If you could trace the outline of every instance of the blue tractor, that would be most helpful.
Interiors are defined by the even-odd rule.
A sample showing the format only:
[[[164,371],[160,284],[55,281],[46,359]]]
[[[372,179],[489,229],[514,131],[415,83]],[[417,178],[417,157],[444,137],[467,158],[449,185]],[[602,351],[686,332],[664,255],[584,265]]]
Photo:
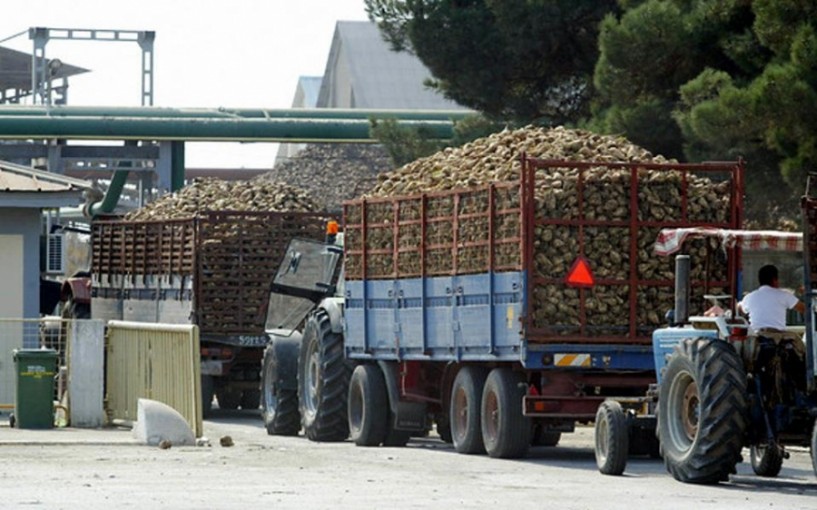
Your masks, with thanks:
[[[815,346],[817,297],[817,199],[808,192],[802,201],[804,233],[693,228],[662,231],[656,247],[657,253],[683,252],[685,238],[716,238],[729,259],[730,275],[728,286],[731,296],[741,296],[741,261],[744,250],[794,250],[804,253],[805,326],[791,326],[786,332],[757,334],[751,330],[746,319],[736,314],[736,301],[728,295],[703,295],[713,305],[704,313],[690,317],[690,294],[702,295],[690,281],[689,256],[681,254],[676,257],[675,309],[668,314],[669,326],[653,332],[653,345],[657,382],[645,398],[605,401],[599,408],[596,419],[595,440],[597,465],[602,473],[616,475],[624,472],[634,430],[655,430],[666,469],[681,482],[708,484],[726,481],[742,458],[742,448],[749,447],[753,471],[760,476],[775,477],[780,471],[789,446],[810,447],[814,470],[817,475],[817,380],[815,376],[817,353]]]

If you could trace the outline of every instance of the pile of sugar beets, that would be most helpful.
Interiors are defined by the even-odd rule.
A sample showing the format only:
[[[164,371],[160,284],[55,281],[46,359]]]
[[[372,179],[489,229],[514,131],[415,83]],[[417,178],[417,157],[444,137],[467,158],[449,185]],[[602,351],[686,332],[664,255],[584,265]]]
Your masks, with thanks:
[[[576,161],[669,163],[663,156],[656,156],[621,137],[605,136],[574,129],[526,127],[497,133],[456,148],[449,148],[388,173],[382,173],[368,197],[383,197],[439,191],[519,179],[522,153],[535,158]],[[641,228],[638,233],[636,260],[630,260],[630,228],[605,226],[585,228],[585,254],[597,279],[621,280],[622,284],[595,287],[585,292],[588,334],[608,335],[627,332],[629,323],[629,279],[631,264],[635,264],[639,280],[673,280],[673,262],[671,258],[657,256],[653,250],[658,228]],[[682,208],[682,174],[676,171],[639,170],[638,211],[630,211],[630,170],[599,168],[584,172],[583,212],[585,219],[628,220],[631,214],[638,214],[641,220],[667,221],[680,220]],[[579,251],[576,227],[549,225],[535,228],[534,269],[553,283],[537,285],[533,292],[533,324],[561,334],[574,334],[579,323],[579,290],[564,285],[563,280]],[[573,219],[578,218],[577,169],[550,169],[537,172],[535,183],[535,209],[538,218]],[[730,181],[715,182],[707,177],[691,174],[686,178],[688,219],[724,222],[729,218]],[[637,288],[637,324],[645,329],[663,324],[663,313],[672,306],[673,286],[645,286]],[[726,266],[714,256],[712,241],[695,241],[690,248],[694,279],[725,280]],[[444,274],[451,269],[450,250],[444,255],[429,254],[426,261],[427,274]],[[487,257],[484,250],[461,250],[464,260],[457,260],[459,272],[484,270],[484,260],[469,264],[469,257]],[[487,225],[460,225],[458,243],[480,240],[487,230]],[[427,229],[427,237],[436,236],[433,242],[452,241],[453,231],[450,224]],[[369,249],[391,247],[392,239],[372,234],[367,240]],[[389,211],[371,207],[369,221],[393,222]],[[382,276],[392,272],[391,260],[382,257]],[[378,274],[378,260],[373,256],[371,274]],[[477,209],[487,210],[487,193]],[[406,246],[420,243],[409,235]],[[435,214],[429,202],[427,217]],[[406,261],[405,268],[420,261]],[[451,215],[452,202],[446,214]],[[347,245],[357,240],[347,239]]]

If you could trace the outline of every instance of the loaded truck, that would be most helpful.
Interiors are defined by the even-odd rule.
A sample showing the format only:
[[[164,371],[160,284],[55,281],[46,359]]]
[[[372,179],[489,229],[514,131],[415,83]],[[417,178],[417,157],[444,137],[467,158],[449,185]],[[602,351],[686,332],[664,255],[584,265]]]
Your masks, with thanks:
[[[645,250],[662,228],[699,227],[734,228],[740,225],[742,210],[742,162],[673,164],[549,161],[522,157],[518,180],[449,191],[384,198],[364,198],[344,203],[342,276],[335,287],[305,276],[303,285],[289,285],[276,275],[276,287],[285,294],[310,291],[314,310],[307,316],[302,337],[272,338],[264,359],[262,409],[269,434],[297,434],[301,428],[312,441],[340,441],[350,436],[358,446],[402,445],[435,422],[439,435],[461,453],[487,453],[493,457],[522,457],[532,444],[556,445],[562,432],[571,432],[577,423],[593,422],[599,405],[609,396],[642,396],[655,380],[651,335],[663,322],[663,311],[672,307],[673,267]],[[712,270],[708,279],[696,273],[692,294],[699,300],[727,284],[726,266],[709,244],[695,244],[695,258]],[[311,250],[295,249],[301,262],[312,257],[311,268],[329,259],[324,245]],[[280,268],[300,269],[285,261]]]
[[[758,476],[773,477],[778,476],[790,446],[810,447],[814,471],[817,475],[817,390],[815,336],[815,294],[817,282],[817,176],[811,175],[803,201],[803,233],[708,229],[664,230],[657,243],[657,249],[665,254],[682,253],[676,257],[676,299],[671,325],[653,332],[657,385],[641,399],[605,401],[599,409],[596,424],[596,457],[599,469],[603,474],[620,475],[626,467],[629,431],[637,428],[650,429],[657,435],[666,468],[676,480],[691,483],[716,483],[727,480],[741,460],[741,450],[748,447],[753,470]],[[749,249],[767,251],[767,264],[780,251],[802,253],[801,276],[806,308],[805,326],[789,325],[786,331],[752,331],[746,318],[738,314],[734,296],[743,296],[740,274],[745,271],[744,254]],[[716,238],[729,260],[731,281],[728,294],[708,296],[713,305],[706,313],[689,314],[688,293],[691,261],[683,252],[686,240],[704,237]]]
[[[148,221],[97,220],[92,223],[92,256],[91,315],[94,319],[198,325],[200,337],[203,411],[206,416],[210,412],[214,394],[221,409],[258,409],[260,396],[259,377],[262,355],[268,339],[265,329],[268,315],[274,320],[279,314],[270,311],[269,285],[292,237],[323,239],[324,217],[311,213],[203,211],[191,218]]]

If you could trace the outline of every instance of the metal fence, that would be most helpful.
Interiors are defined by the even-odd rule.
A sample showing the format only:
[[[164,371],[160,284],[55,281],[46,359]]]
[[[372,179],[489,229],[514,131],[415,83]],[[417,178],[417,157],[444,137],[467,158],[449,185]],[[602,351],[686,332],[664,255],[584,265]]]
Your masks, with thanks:
[[[106,408],[109,420],[137,421],[137,402],[140,397],[159,401],[175,409],[185,418],[197,437],[203,436],[200,376],[200,352],[198,327],[191,325],[176,325],[110,321],[108,326],[106,356],[107,364],[106,387]]]
[[[95,320],[71,320],[50,317],[38,319],[0,319],[0,410],[10,410],[14,409],[17,373],[13,357],[14,349],[55,349],[58,357],[58,367],[54,388],[54,400],[56,404],[56,423],[60,425],[71,424],[77,426],[95,427],[103,425],[102,400],[102,377],[104,361],[102,354],[102,346],[104,335],[104,322]],[[71,396],[76,406],[71,406]]]
[[[65,359],[67,336],[65,325],[61,319],[24,319],[2,318],[0,322],[0,409],[13,410],[16,384],[16,372],[12,353],[16,349],[27,349],[50,348],[58,351],[60,372],[55,399],[59,401],[65,388],[66,366]]]

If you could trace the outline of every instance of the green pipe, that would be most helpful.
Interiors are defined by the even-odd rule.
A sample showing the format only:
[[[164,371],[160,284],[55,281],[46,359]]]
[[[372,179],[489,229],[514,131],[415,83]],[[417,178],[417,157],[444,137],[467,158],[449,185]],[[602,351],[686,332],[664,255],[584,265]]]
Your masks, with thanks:
[[[103,199],[99,202],[88,204],[84,207],[87,216],[94,217],[101,214],[111,213],[115,208],[117,204],[128,178],[129,170],[117,170],[113,175],[109,186]]]
[[[363,119],[277,119],[217,118],[67,117],[0,116],[0,139],[47,139],[56,138],[102,140],[159,140],[182,141],[310,142],[375,142],[370,137],[370,122]],[[453,122],[444,121],[397,120],[399,126],[425,129],[431,139],[447,139],[453,136]]]
[[[113,107],[91,106],[34,106],[2,105],[0,109],[0,116],[81,117],[137,117],[160,118],[248,118],[263,119],[347,119],[392,118],[404,120],[460,120],[476,113],[470,110],[420,110],[398,109],[393,110],[379,109],[292,108],[288,109],[242,108],[177,108],[155,107]]]

